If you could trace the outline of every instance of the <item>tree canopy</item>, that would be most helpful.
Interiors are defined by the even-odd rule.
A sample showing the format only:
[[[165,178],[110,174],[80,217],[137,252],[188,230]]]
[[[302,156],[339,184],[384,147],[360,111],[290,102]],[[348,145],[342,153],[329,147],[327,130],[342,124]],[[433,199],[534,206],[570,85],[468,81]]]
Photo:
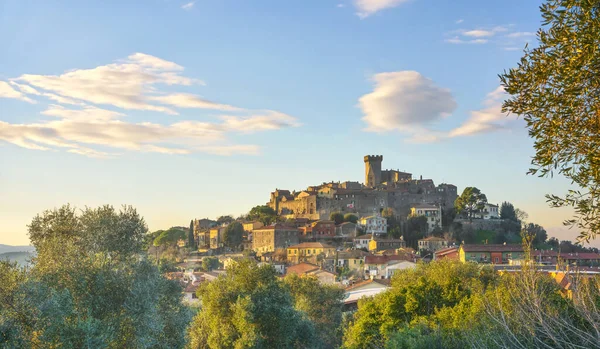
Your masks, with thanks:
[[[143,220],[131,206],[118,211],[111,206],[102,206],[95,209],[87,208],[78,214],[75,208],[67,205],[37,215],[29,226],[29,233],[37,251],[31,269],[24,270],[0,261],[0,347],[8,348],[179,348],[185,346],[185,328],[191,318],[190,311],[182,304],[180,284],[162,277],[156,266],[151,264],[143,255],[142,243],[146,228]]]
[[[236,221],[231,223],[225,228],[224,237],[224,241],[225,245],[233,249],[237,249],[242,242],[244,230],[242,224]]]
[[[314,324],[302,313],[294,307],[294,299],[279,280],[273,267],[268,265],[259,266],[251,260],[243,260],[230,266],[226,274],[211,282],[202,284],[197,293],[202,302],[202,310],[196,315],[189,329],[189,348],[320,348],[321,344],[318,338]]]
[[[332,212],[330,215],[330,220],[334,221],[336,225],[340,224],[344,222],[344,215],[340,212]]]
[[[255,220],[260,222],[267,226],[273,224],[277,219],[277,215],[275,211],[270,207],[266,205],[259,205],[261,206],[256,206],[252,208],[246,217],[246,219],[253,221]]]
[[[230,215],[225,215],[217,218],[217,224],[219,225],[228,224],[234,221],[234,218]]]
[[[175,246],[180,239],[184,240],[188,238],[188,234],[184,231],[179,228],[173,227],[169,229],[164,231],[163,231],[154,239],[153,244],[155,246]]]
[[[528,173],[542,177],[551,176],[557,173],[572,181],[574,187],[562,196],[551,194],[545,196],[552,207],[570,206],[574,208],[575,218],[565,221],[565,225],[574,225],[581,229],[580,240],[588,241],[600,232],[600,159],[597,154],[600,147],[600,109],[598,69],[600,65],[600,35],[600,16],[597,2],[584,0],[548,0],[540,7],[543,20],[542,26],[537,33],[538,47],[525,49],[524,54],[517,66],[500,75],[501,82],[510,96],[503,104],[503,111],[522,116],[533,139],[535,152]]]
[[[472,219],[473,215],[478,212],[482,210],[487,202],[487,198],[478,188],[474,187],[466,187],[461,195],[456,199],[455,204],[456,209],[458,214],[465,213],[469,219]]]
[[[357,215],[350,213],[348,213],[344,215],[343,220],[344,222],[348,222],[355,223],[355,225],[358,221],[358,216],[355,216]]]
[[[513,204],[505,201],[504,203],[503,201],[500,207],[500,218],[503,219],[511,220],[517,222],[518,222],[518,219],[516,213],[515,208]]]

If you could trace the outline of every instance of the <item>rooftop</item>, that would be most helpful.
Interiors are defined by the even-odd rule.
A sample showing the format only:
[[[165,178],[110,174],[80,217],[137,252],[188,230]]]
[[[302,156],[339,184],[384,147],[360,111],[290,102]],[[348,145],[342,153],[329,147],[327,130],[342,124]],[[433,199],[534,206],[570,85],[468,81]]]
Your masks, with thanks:
[[[289,245],[288,249],[292,249],[311,248],[334,248],[336,247],[326,244],[325,244],[318,242],[304,242],[306,243],[301,243],[296,245],[290,246]]]
[[[320,269],[320,267],[316,265],[309,263],[304,262],[288,267],[286,270],[286,275],[291,274],[303,275],[312,271],[315,271]]]
[[[522,245],[518,244],[470,244],[469,245],[465,244],[460,247],[466,252],[523,252],[523,248]]]

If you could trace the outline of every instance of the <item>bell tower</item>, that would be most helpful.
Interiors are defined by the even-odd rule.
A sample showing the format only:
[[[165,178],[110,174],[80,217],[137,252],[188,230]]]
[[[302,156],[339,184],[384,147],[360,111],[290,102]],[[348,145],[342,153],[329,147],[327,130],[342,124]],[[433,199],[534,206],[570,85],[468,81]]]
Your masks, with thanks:
[[[364,155],[365,171],[365,186],[370,187],[374,187],[381,184],[381,167],[383,156],[381,155]]]

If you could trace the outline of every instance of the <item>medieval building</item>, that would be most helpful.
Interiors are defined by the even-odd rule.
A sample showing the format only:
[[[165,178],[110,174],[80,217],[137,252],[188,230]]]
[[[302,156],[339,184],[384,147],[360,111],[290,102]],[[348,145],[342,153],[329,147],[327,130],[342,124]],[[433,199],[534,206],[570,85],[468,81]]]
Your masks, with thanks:
[[[331,212],[353,213],[360,217],[368,216],[385,208],[391,208],[398,217],[407,217],[415,205],[422,204],[436,205],[442,209],[452,207],[457,197],[457,187],[451,184],[442,183],[436,186],[432,179],[413,179],[411,173],[404,172],[397,170],[382,170],[383,155],[369,155],[364,157],[365,169],[365,184],[354,182],[332,182],[310,187],[300,192],[278,189],[271,193],[268,205],[276,211],[279,215],[291,218],[328,219]]]

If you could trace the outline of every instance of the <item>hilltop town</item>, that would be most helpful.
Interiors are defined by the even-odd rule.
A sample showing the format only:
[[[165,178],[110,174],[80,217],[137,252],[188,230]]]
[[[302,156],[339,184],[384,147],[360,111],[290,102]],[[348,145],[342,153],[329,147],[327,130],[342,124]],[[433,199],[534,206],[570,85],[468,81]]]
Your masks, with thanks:
[[[224,272],[224,268],[238,260],[248,258],[273,265],[279,274],[315,275],[324,284],[336,284],[346,288],[347,295],[346,306],[355,306],[358,299],[375,288],[383,291],[388,287],[390,278],[397,271],[415,267],[417,262],[445,259],[494,265],[497,270],[512,271],[524,262],[526,253],[521,242],[522,218],[517,217],[519,211],[509,203],[503,202],[501,214],[499,205],[483,202],[470,213],[458,212],[455,204],[459,196],[455,185],[447,183],[435,185],[433,179],[414,179],[411,173],[394,170],[382,170],[383,155],[368,155],[364,157],[365,171],[365,182],[331,182],[308,187],[304,190],[274,189],[267,204],[256,206],[247,215],[237,218],[223,216],[216,220],[196,218],[191,222],[187,240],[183,237],[178,240],[179,247],[191,246],[194,257],[182,258],[180,280],[185,283],[190,302],[200,282],[216,277],[215,271],[199,269],[202,259],[211,258],[217,271]],[[556,272],[558,265],[588,268],[591,273],[599,273],[600,255],[595,252],[578,249],[572,245],[560,245],[558,240],[548,238],[542,227],[530,223],[525,229],[533,235],[530,247],[535,250],[530,258],[543,269]],[[187,228],[179,228],[182,236]]]

